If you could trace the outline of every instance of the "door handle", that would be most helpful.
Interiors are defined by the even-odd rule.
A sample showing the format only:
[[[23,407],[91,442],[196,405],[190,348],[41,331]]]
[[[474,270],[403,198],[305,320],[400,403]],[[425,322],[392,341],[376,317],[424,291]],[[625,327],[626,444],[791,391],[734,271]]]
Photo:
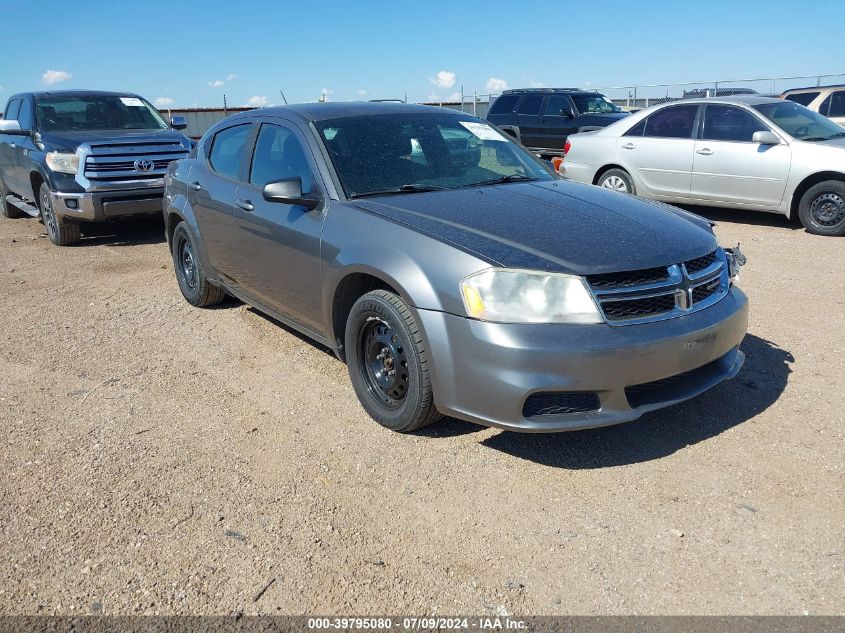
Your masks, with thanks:
[[[253,203],[249,200],[245,199],[236,199],[235,204],[242,209],[246,211],[253,211],[255,207]]]
[[[203,190],[203,189],[202,185],[198,182],[194,181],[196,182],[194,182],[190,184],[190,188],[195,191],[199,191]]]
[[[697,152],[695,153],[702,155],[708,156],[714,154],[714,152],[708,148],[703,148],[695,151]]]
[[[629,142],[621,146],[621,148],[626,149],[635,149],[635,144]]]

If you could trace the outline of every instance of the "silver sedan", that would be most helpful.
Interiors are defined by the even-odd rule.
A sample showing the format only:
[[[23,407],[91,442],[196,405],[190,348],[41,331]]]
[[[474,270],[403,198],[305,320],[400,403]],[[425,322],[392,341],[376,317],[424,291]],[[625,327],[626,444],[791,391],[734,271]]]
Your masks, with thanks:
[[[748,209],[781,213],[791,218],[798,217],[808,232],[824,235],[845,235],[845,131],[832,121],[796,103],[772,98],[744,96],[681,101],[648,108],[601,130],[570,135],[565,159],[559,170],[566,178],[661,201]]]

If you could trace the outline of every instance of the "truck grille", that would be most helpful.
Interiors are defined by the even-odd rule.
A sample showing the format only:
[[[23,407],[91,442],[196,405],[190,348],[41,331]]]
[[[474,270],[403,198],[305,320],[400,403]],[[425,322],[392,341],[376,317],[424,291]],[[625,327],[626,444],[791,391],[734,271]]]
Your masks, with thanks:
[[[113,143],[91,144],[90,153],[85,157],[84,176],[89,180],[99,182],[117,182],[121,181],[162,179],[170,162],[186,157],[189,151],[176,141],[150,141],[133,143]]]
[[[653,321],[680,316],[712,305],[727,294],[729,286],[725,256],[720,248],[706,255],[668,266],[587,276],[587,280],[607,322],[613,325],[621,325]]]

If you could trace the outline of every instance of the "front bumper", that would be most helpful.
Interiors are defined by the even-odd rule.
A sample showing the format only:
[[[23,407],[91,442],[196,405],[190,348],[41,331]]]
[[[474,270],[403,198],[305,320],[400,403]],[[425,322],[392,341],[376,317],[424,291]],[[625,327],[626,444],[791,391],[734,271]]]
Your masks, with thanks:
[[[738,348],[747,330],[748,310],[747,297],[734,286],[721,301],[699,312],[659,322],[625,326],[589,325],[496,324],[473,320],[441,312],[418,310],[429,345],[436,405],[442,413],[484,425],[525,432],[565,431],[611,425],[636,419],[644,413],[694,397],[739,372],[745,357]],[[529,395],[542,392],[596,392],[600,405],[596,411],[524,417],[523,407]],[[657,397],[632,408],[625,388],[682,375],[686,376],[663,389],[650,392]]]
[[[125,189],[110,191],[84,192],[55,192],[51,194],[53,211],[65,220],[91,222],[103,221],[132,216],[160,214],[162,212],[164,187],[148,187],[141,189]]]

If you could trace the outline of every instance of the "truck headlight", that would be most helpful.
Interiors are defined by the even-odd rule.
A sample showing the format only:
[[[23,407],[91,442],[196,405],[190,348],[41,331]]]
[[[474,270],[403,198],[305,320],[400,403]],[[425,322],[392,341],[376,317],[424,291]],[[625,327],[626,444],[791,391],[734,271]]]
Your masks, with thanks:
[[[461,293],[468,316],[485,321],[508,323],[568,323],[591,324],[604,322],[591,294],[581,277],[560,273],[507,269],[487,269],[465,278],[461,283]]]
[[[79,158],[77,154],[73,153],[50,152],[46,154],[46,162],[48,167],[55,172],[73,174],[77,173],[79,164]]]

